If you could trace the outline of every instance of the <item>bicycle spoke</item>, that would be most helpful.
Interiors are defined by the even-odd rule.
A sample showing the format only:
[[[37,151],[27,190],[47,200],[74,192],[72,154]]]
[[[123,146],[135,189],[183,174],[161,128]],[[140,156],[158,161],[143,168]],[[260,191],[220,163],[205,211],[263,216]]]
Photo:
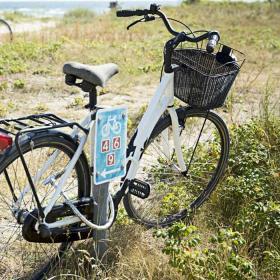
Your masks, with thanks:
[[[186,166],[186,170],[181,171],[178,163],[173,140],[171,126],[164,127],[157,131],[154,137],[148,144],[143,153],[137,173],[136,178],[141,180],[150,184],[151,190],[149,197],[143,200],[131,195],[124,202],[129,214],[145,224],[152,225],[157,225],[165,222],[169,224],[174,220],[180,219],[181,215],[187,215],[185,209],[196,206],[204,201],[218,181],[211,180],[216,176],[220,176],[217,171],[222,170],[225,166],[219,167],[221,157],[227,156],[226,151],[224,153],[221,142],[225,140],[221,137],[219,124],[213,118],[213,114],[205,111],[197,116],[186,117],[184,124],[180,129],[181,149]],[[170,127],[168,133],[165,131]],[[166,118],[166,122],[171,121]],[[211,116],[211,120],[207,117]],[[164,149],[168,147],[168,151]],[[187,169],[188,173],[184,173]]]

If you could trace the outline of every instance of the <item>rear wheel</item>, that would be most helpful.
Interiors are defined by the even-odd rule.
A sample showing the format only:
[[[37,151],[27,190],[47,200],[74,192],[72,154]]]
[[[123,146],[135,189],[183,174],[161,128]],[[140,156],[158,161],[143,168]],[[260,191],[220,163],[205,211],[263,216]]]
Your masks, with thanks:
[[[172,135],[172,128],[170,116],[167,116],[159,121],[152,134],[143,152],[138,171],[135,178],[150,184],[151,188],[151,192],[148,198],[142,199],[128,193],[124,199],[124,206],[129,216],[138,222],[148,227],[161,226],[167,226],[178,220],[185,218],[190,210],[198,208],[209,196],[214,189],[222,175],[226,166],[229,153],[229,137],[227,127],[223,121],[219,116],[212,112],[188,108],[181,108],[176,111],[179,118],[181,146],[187,170],[180,170],[177,162]]]
[[[15,197],[19,198],[25,187],[29,185],[17,150],[13,147],[4,162],[0,168],[1,175],[0,180],[1,185],[0,190],[0,272],[4,279],[16,279],[20,278],[29,279],[40,279],[41,276],[54,269],[59,259],[70,246],[70,242],[54,244],[49,244],[31,243],[24,240],[22,236],[22,227],[16,220],[12,213],[12,205],[15,205],[15,198],[11,193],[7,179],[7,175],[13,188]],[[40,201],[43,207],[47,205],[55,191],[54,184],[58,182],[68,163],[75,153],[76,145],[72,142],[57,136],[40,137],[22,145],[22,150],[30,172],[32,177],[41,169],[44,164],[54,153],[58,154],[54,162],[35,183],[36,190]],[[76,200],[80,197],[89,196],[90,192],[89,172],[85,157],[81,156],[67,181],[63,190],[69,198]],[[21,202],[17,207],[21,209],[31,211],[37,207],[33,194],[30,190],[24,197]],[[60,196],[55,204],[61,204],[64,199]]]

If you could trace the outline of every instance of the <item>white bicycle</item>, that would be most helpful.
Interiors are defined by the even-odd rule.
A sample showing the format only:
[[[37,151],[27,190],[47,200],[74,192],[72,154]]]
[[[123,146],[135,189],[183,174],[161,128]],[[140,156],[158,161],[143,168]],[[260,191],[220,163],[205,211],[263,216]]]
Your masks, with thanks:
[[[93,139],[96,113],[101,108],[97,106],[97,86],[103,87],[110,78],[118,72],[118,67],[114,64],[90,66],[72,62],[65,64],[63,69],[68,86],[76,86],[89,93],[88,116],[80,123],[66,121],[52,114],[34,115],[21,118],[1,120],[0,147],[1,151],[0,226],[0,273],[6,279],[13,279],[28,275],[29,280],[40,278],[60,258],[73,242],[89,238],[93,229],[106,229],[113,225],[121,199],[129,217],[149,228],[167,226],[186,217],[190,211],[198,208],[209,197],[224,172],[228,158],[230,141],[227,128],[221,117],[209,110],[222,106],[229,90],[242,65],[233,55],[233,49],[220,44],[217,53],[213,52],[220,37],[218,32],[204,32],[197,37],[195,32],[188,33],[175,31],[157,5],[151,5],[150,9],[131,11],[117,11],[117,17],[145,16],[134,23],[162,19],[167,29],[174,37],[166,43],[164,54],[164,71],[160,83],[127,148],[127,171],[115,193],[110,195],[108,221],[105,225],[96,225],[92,223],[94,199],[91,192],[91,186],[93,181],[94,143],[90,144],[91,155],[90,164],[84,151],[85,144]],[[183,42],[197,43],[208,40],[206,49],[178,47]],[[174,108],[174,96],[190,105],[186,107]],[[117,131],[117,125],[112,126]]]

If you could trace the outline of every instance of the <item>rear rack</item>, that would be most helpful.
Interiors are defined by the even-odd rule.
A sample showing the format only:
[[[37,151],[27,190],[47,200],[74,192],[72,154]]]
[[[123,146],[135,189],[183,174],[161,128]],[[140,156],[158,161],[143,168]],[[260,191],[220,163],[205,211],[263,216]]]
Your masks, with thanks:
[[[23,134],[30,131],[35,132],[58,128],[68,127],[72,128],[76,126],[87,134],[88,134],[88,129],[86,129],[76,122],[69,122],[53,114],[49,113],[50,114],[44,114],[32,115],[24,117],[8,119],[0,119],[0,132],[6,133],[11,135],[17,138],[21,134]]]
[[[77,126],[85,132],[88,132],[84,128],[77,123],[73,122],[70,123],[57,116],[53,114],[40,114],[36,115],[32,115],[24,117],[8,119],[4,119],[0,120],[0,132],[1,132],[15,136],[19,133],[30,131],[38,131],[51,129],[55,128],[72,127]]]
[[[37,115],[32,115],[24,117],[18,118],[8,119],[4,119],[0,120],[0,132],[11,135],[14,139],[14,142],[24,168],[29,184],[34,195],[35,200],[37,204],[40,217],[44,219],[44,213],[38,197],[36,191],[34,183],[32,177],[30,173],[22,151],[19,139],[23,135],[30,132],[35,133],[51,130],[51,129],[64,128],[68,127],[72,129],[76,126],[86,134],[90,131],[76,122],[68,122],[53,114],[39,114]],[[14,197],[15,197],[11,183],[8,179],[7,181],[8,183]],[[7,170],[4,170],[6,178],[8,178]]]

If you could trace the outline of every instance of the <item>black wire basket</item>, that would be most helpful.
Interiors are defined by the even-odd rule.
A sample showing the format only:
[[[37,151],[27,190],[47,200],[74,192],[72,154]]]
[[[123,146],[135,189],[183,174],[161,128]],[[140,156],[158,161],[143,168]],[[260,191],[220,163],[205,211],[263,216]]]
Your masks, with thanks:
[[[245,60],[244,54],[225,45],[219,44],[217,53],[210,54],[201,48],[185,48],[175,49],[172,58],[172,63],[179,66],[175,68],[174,87],[174,95],[178,98],[192,107],[207,109],[211,109],[221,107],[224,103],[230,89]],[[242,58],[237,60],[236,55]]]

